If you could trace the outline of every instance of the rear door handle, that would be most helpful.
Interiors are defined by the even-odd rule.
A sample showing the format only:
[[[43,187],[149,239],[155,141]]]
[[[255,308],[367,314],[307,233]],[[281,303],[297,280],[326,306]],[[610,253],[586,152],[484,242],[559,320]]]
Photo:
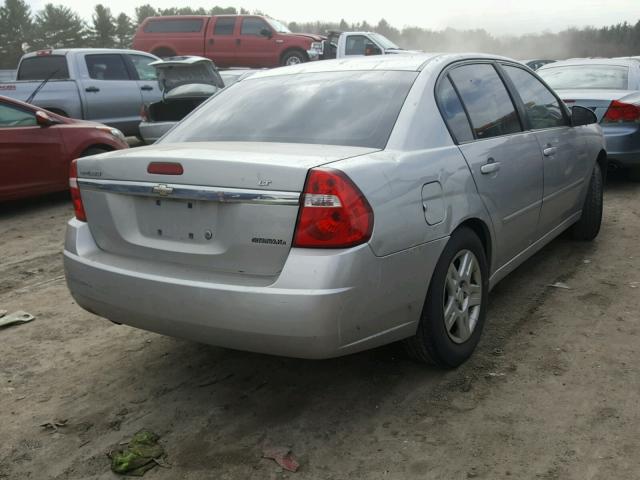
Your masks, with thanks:
[[[543,149],[543,155],[547,157],[555,155],[557,151],[557,148],[555,147],[548,147]]]
[[[142,87],[141,85],[141,90],[148,91],[154,90],[153,89],[153,87],[149,85],[143,85]]]
[[[482,174],[488,174],[496,172],[500,169],[500,162],[496,162],[495,160],[491,159],[489,159],[489,160],[486,164],[482,165],[480,169]]]
[[[210,45],[214,45],[214,40],[215,39],[211,38],[209,39],[208,40],[208,44]]]
[[[236,39],[235,43],[237,44],[235,45],[240,45],[241,43],[241,39]]]
[[[89,92],[99,92],[100,90],[100,89],[94,86],[90,86],[84,89],[86,90],[84,91]]]

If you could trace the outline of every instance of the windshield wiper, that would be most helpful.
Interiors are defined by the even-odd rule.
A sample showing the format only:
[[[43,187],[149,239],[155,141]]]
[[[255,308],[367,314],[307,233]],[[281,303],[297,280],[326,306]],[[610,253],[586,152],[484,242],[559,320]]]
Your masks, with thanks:
[[[52,77],[58,73],[59,69],[57,69],[52,72],[51,72],[49,76],[44,79],[26,100],[25,102],[27,103],[31,103],[37,94],[47,83]]]

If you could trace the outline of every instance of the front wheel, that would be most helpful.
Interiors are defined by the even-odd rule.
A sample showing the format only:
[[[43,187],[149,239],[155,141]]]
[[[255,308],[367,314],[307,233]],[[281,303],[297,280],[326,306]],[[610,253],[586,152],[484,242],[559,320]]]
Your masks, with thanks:
[[[304,53],[299,51],[291,51],[286,53],[282,58],[282,65],[285,66],[298,65],[296,64],[306,63],[307,59]]]
[[[464,227],[454,232],[436,265],[431,281],[417,332],[415,336],[404,341],[408,354],[416,360],[427,363],[432,363],[444,368],[454,368],[465,362],[471,355],[478,344],[485,321],[488,292],[488,265],[483,245],[477,235],[470,229]]]
[[[603,213],[603,178],[600,166],[596,163],[593,170],[590,181],[586,197],[583,204],[582,215],[579,221],[572,226],[571,231],[571,235],[575,240],[588,241],[594,240],[600,231]]]

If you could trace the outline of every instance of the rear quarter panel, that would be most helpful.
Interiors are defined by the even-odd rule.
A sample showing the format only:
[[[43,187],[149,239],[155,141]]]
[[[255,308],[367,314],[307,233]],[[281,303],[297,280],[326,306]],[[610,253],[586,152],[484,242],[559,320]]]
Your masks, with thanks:
[[[416,80],[406,100],[387,145],[387,150],[342,161],[335,165],[353,178],[368,199],[374,211],[374,228],[370,244],[376,256],[384,256],[449,236],[466,219],[477,219],[483,222],[492,236],[493,228],[485,207],[479,196],[469,168],[458,147],[453,143],[435,102],[434,85],[440,69],[437,65],[432,69],[425,69]],[[443,220],[433,226],[426,222],[423,207],[422,190],[424,185],[437,181],[442,188],[442,197],[445,211]]]

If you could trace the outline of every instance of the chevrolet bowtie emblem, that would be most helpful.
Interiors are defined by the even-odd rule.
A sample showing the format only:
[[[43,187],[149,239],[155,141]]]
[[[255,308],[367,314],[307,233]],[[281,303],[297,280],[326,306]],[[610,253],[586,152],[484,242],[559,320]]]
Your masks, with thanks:
[[[173,187],[171,187],[165,184],[160,184],[158,185],[153,187],[152,190],[153,193],[163,196],[167,196],[171,194],[173,191]]]

